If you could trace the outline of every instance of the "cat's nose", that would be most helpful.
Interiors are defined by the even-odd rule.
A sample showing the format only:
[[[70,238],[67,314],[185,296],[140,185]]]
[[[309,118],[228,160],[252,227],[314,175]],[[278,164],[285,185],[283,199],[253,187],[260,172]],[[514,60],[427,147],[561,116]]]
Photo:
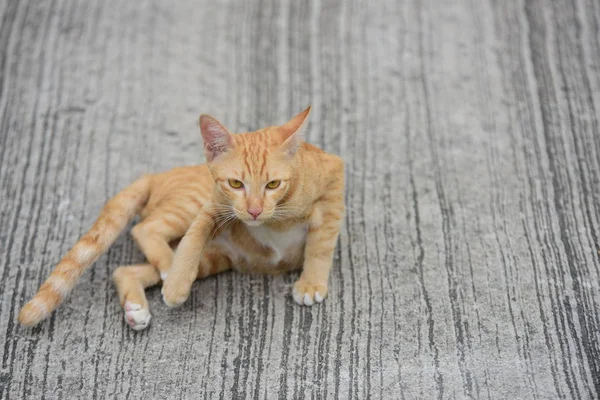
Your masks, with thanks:
[[[247,209],[248,213],[256,220],[258,217],[262,212],[262,208],[260,207],[252,207]]]

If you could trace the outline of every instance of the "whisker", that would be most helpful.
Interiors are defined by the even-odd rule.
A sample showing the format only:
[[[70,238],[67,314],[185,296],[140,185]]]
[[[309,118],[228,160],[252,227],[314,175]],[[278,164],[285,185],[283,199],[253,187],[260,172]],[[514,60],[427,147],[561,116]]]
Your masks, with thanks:
[[[231,214],[225,215],[220,219],[216,221],[217,225],[214,230],[214,233],[218,232],[220,229],[224,228],[230,223],[237,219],[236,215],[233,213],[229,213]]]

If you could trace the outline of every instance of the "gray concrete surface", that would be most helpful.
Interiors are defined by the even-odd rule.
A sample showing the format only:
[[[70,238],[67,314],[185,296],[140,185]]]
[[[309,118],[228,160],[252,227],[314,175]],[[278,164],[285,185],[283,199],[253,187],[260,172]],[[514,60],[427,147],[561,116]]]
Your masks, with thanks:
[[[526,0],[249,1],[0,1],[0,399],[140,399],[287,399],[433,399],[495,398],[500,399],[590,399],[600,397],[600,256],[598,252],[600,229],[600,2],[593,0]],[[105,201],[140,174],[203,161],[196,119],[201,112],[214,114],[233,130],[242,131],[284,121],[310,104],[314,105],[308,140],[347,159],[347,213],[331,281],[330,296],[321,307],[296,307],[288,293],[296,275],[273,278],[226,274],[195,284],[191,301],[173,311],[162,305],[158,289],[148,292],[154,319],[149,330],[136,334],[125,325],[109,275],[119,265],[143,261],[126,233],[83,279],[63,307],[39,328],[26,330],[15,323],[18,311],[65,252],[91,224]]]

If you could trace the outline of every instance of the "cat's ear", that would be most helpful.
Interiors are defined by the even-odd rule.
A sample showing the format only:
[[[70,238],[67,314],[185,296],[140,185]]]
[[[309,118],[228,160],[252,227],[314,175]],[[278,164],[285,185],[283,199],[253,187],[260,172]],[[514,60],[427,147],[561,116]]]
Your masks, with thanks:
[[[233,137],[229,131],[218,121],[214,118],[208,115],[201,115],[199,121],[200,128],[204,144],[204,151],[208,162],[212,162],[216,158],[234,148],[235,144]]]
[[[306,122],[311,110],[310,106],[283,125],[281,127],[285,135],[285,139],[281,147],[283,151],[290,155],[294,155],[298,149],[304,138],[305,130],[307,126]]]

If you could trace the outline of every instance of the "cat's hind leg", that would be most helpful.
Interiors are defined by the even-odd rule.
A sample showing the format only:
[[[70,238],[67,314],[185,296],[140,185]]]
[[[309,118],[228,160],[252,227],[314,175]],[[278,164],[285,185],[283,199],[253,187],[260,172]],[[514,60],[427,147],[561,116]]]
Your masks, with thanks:
[[[203,253],[198,268],[198,273],[196,279],[202,279],[212,275],[218,274],[229,270],[232,266],[230,259],[222,252],[218,249],[214,248],[211,246]]]
[[[138,264],[140,265],[122,266],[117,268],[113,274],[113,279],[116,285],[121,305],[124,309],[125,314],[124,316],[125,320],[130,327],[135,330],[143,330],[150,324],[151,317],[145,293],[146,288],[156,285],[161,281],[160,276],[156,268],[150,264]]]
[[[143,220],[132,229],[132,235],[134,239],[150,264],[154,265],[160,273],[160,278],[164,281],[172,263],[173,255],[173,250],[170,245],[170,242],[183,236],[189,225],[188,221],[184,221],[183,219],[171,220],[167,217]]]

